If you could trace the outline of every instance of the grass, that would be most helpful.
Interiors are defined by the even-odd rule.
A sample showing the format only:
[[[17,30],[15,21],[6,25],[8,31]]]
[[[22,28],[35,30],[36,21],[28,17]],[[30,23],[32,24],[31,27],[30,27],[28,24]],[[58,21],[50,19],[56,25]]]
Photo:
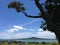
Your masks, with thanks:
[[[22,44],[25,45],[60,45],[58,44]],[[12,43],[12,44],[5,43],[1,44],[0,45],[21,45],[19,44]]]

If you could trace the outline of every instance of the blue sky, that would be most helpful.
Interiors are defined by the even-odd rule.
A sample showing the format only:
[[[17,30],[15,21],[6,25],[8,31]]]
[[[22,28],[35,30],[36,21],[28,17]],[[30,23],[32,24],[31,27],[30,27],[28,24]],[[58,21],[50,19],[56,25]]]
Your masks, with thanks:
[[[19,13],[15,11],[17,10],[13,9],[8,9],[8,4],[13,1],[15,0],[5,0],[7,1],[1,0],[0,3],[0,39],[7,39],[12,38],[10,39],[15,38],[22,38],[33,37],[46,38],[56,38],[55,34],[49,31],[44,31],[40,28],[41,22],[41,21],[45,21],[42,19],[40,19],[38,18],[39,19],[29,18],[25,16],[24,15],[22,12]],[[26,10],[25,12],[27,12],[27,14],[31,15],[35,16],[33,15],[38,15],[39,11],[36,6],[34,2],[35,1],[27,0],[17,0],[15,1],[19,1],[23,3],[24,3],[24,8],[25,6]],[[43,0],[41,0],[41,3],[45,1]]]

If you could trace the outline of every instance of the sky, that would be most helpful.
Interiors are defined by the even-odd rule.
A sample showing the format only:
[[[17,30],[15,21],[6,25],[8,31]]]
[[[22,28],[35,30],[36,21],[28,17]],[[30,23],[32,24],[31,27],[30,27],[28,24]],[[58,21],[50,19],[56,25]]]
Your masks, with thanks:
[[[1,0],[0,3],[0,39],[13,39],[22,38],[35,37],[44,38],[55,39],[56,37],[54,33],[47,30],[45,32],[44,30],[40,28],[41,23],[42,25],[41,21],[45,21],[41,18],[36,18],[38,19],[33,18],[29,18],[25,16],[24,15],[22,12],[16,12],[16,10],[14,9],[8,9],[8,4],[13,1],[15,1],[15,0],[7,0],[5,1],[6,0]],[[24,3],[24,8],[25,6],[26,10],[25,12],[30,15],[34,15],[32,16],[38,15],[39,11],[34,2],[34,0],[16,0],[17,1],[19,1],[23,3]],[[45,2],[43,1],[45,0],[41,0],[41,3]]]

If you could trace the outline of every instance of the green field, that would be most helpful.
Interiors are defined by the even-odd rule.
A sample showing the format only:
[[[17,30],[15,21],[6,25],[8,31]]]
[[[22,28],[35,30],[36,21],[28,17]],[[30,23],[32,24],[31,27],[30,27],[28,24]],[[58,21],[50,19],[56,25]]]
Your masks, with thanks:
[[[19,44],[11,43],[13,44],[4,43],[2,44],[0,44],[1,45],[60,45],[58,44],[21,44],[17,43]]]

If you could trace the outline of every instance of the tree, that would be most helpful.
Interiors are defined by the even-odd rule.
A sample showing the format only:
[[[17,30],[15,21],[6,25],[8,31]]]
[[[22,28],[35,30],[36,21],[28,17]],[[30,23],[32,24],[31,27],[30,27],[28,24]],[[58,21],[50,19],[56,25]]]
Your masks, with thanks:
[[[47,29],[50,31],[54,32],[55,33],[59,43],[60,43],[60,34],[59,36],[60,32],[60,19],[59,21],[60,17],[60,0],[45,0],[44,7],[45,5],[45,9],[43,8],[41,2],[40,4],[40,0],[34,0],[35,4],[41,13],[41,15],[36,16],[32,16],[28,15],[25,11],[24,13],[25,8],[23,7],[21,1],[20,3],[16,2],[13,2],[8,5],[9,8],[14,8],[18,11],[16,12],[22,12],[26,15],[25,16],[32,18],[42,18],[46,21],[45,22],[42,27],[42,28]],[[47,25],[47,27],[44,27],[44,25]]]

